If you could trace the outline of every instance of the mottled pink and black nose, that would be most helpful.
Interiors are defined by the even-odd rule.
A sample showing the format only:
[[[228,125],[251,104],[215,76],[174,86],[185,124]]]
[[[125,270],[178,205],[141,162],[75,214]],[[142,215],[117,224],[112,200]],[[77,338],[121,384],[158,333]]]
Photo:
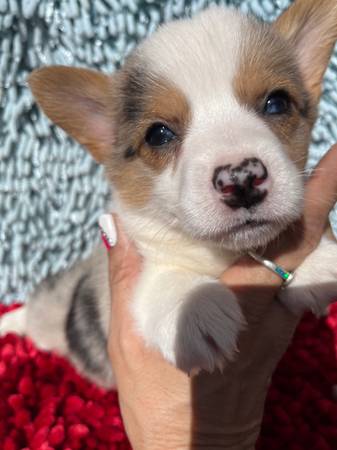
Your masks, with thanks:
[[[225,204],[233,209],[244,208],[248,209],[262,202],[268,194],[265,184],[268,177],[268,173],[266,168],[260,159],[256,158],[246,158],[239,165],[235,166],[230,164],[223,166],[217,167],[214,172],[213,179],[213,187],[222,195],[222,199]]]

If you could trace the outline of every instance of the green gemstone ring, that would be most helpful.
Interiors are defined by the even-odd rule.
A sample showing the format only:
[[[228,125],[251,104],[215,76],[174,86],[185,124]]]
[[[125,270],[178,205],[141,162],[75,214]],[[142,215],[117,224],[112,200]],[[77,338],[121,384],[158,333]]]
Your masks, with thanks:
[[[249,256],[250,256],[256,261],[263,265],[268,269],[279,276],[283,280],[283,284],[282,287],[284,288],[289,285],[294,278],[294,273],[285,270],[273,262],[256,254],[252,252],[248,252]]]

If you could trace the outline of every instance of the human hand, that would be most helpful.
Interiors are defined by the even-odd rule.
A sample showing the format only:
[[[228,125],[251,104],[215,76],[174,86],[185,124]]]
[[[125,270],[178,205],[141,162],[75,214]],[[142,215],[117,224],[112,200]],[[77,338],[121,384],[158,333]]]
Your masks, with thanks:
[[[160,449],[215,448],[239,450],[253,449],[259,433],[266,393],[273,371],[287,347],[299,320],[274,299],[281,283],[279,278],[249,258],[243,258],[224,273],[221,280],[237,294],[247,322],[247,329],[242,333],[238,345],[238,355],[234,362],[227,364],[223,373],[216,372],[212,374],[201,373],[191,378],[166,362],[156,351],[146,348],[141,338],[136,334],[128,306],[136,281],[141,270],[142,262],[134,246],[130,244],[117,219],[118,244],[109,252],[111,287],[114,300],[112,304],[112,322],[109,341],[109,350],[116,378],[122,414],[127,432],[134,449]],[[325,229],[328,213],[336,200],[337,192],[337,146],[334,146],[318,166],[306,187],[304,216],[298,226],[287,231],[282,238],[268,248],[268,256],[282,266],[290,270],[297,268],[318,244]]]

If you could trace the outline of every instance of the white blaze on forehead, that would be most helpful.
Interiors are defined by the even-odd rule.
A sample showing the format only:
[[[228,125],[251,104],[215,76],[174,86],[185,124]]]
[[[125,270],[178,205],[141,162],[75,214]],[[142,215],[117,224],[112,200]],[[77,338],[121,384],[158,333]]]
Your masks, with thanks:
[[[234,80],[242,61],[242,50],[248,35],[258,23],[235,9],[214,6],[191,19],[181,20],[164,25],[139,47],[139,56],[144,59],[147,71],[169,81],[183,93],[189,105],[191,116],[187,134],[184,139],[180,162],[193,156],[196,161],[213,171],[209,166],[240,163],[244,157],[259,156],[250,150],[253,145],[251,139],[252,129],[257,137],[259,131],[264,133],[267,127],[253,112],[247,110],[239,101],[234,91]],[[228,160],[223,160],[225,148],[233,153]]]
[[[248,25],[248,18],[238,11],[229,8],[213,7],[201,13],[192,19],[180,20],[163,26],[140,47],[140,52],[145,58],[149,70],[171,81],[181,89],[195,112],[200,108],[205,109],[205,102],[208,102],[210,108],[218,103],[219,96],[225,96],[234,98],[232,83],[239,56],[241,37],[244,27]]]

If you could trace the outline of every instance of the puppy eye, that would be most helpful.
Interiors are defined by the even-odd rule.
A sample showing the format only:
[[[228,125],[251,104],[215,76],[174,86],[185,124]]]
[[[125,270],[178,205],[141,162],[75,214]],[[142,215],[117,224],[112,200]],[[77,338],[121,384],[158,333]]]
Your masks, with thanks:
[[[264,114],[269,115],[278,115],[285,114],[289,112],[291,103],[289,95],[286,91],[280,90],[271,93],[268,97],[265,104],[264,109]]]
[[[146,143],[152,147],[159,147],[164,145],[172,141],[176,136],[174,132],[162,123],[155,123],[147,130],[145,138]]]

